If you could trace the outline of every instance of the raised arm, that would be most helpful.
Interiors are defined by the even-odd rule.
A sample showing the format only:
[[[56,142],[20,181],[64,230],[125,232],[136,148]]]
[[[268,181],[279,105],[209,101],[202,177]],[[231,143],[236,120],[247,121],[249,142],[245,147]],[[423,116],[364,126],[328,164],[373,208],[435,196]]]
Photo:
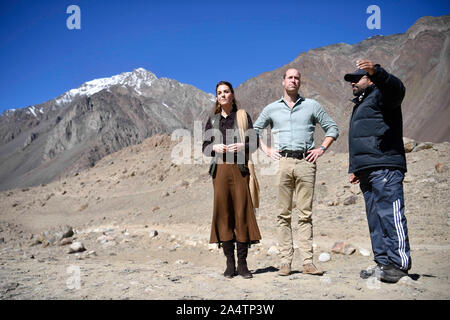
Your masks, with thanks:
[[[389,73],[378,64],[374,64],[369,60],[357,60],[357,67],[366,71],[369,75],[370,80],[373,82],[383,95],[383,101],[385,102],[385,106],[394,107],[399,107],[405,95],[406,90],[401,80]]]

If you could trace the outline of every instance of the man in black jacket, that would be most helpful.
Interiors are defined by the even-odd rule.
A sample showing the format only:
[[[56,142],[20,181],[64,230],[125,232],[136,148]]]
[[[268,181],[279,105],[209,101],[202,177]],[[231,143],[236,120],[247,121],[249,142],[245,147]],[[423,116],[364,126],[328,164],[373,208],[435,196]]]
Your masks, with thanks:
[[[408,271],[411,267],[410,249],[407,228],[407,223],[404,211],[403,179],[407,168],[403,140],[401,103],[405,94],[405,87],[399,79],[387,72],[377,64],[375,65],[369,60],[358,60],[356,65],[358,69],[353,73],[346,74],[344,79],[351,83],[355,104],[350,121],[349,136],[349,163],[350,183],[355,184],[359,183],[364,196],[374,259],[377,265],[370,269],[361,271],[361,277],[378,276],[382,281],[395,283],[402,277],[408,275]]]

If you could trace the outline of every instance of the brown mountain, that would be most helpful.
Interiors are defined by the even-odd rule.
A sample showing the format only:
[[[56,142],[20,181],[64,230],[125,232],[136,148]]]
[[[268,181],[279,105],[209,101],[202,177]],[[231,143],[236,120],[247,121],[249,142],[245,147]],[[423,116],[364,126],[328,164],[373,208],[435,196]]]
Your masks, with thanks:
[[[300,54],[295,60],[280,68],[260,75],[245,82],[236,89],[236,95],[242,107],[248,110],[254,120],[266,105],[282,96],[282,76],[287,69],[293,67],[298,69],[302,76],[301,95],[315,99],[322,104],[330,115],[337,123],[341,131],[341,136],[332,148],[338,151],[347,151],[348,147],[347,140],[348,124],[353,104],[349,100],[353,98],[349,84],[343,80],[344,74],[355,70],[356,60],[363,58],[371,59],[402,80],[406,88],[406,95],[402,105],[404,124],[404,136],[418,140],[435,142],[450,141],[450,101],[449,97],[450,67],[450,15],[438,17],[424,17],[418,20],[406,33],[387,36],[375,36],[353,45],[341,43],[319,48]],[[316,137],[320,142],[323,137],[323,131],[319,128],[316,132]]]
[[[57,98],[42,104],[15,111],[6,111],[0,118],[0,190],[18,187],[27,187],[49,182],[69,171],[75,172],[93,166],[99,159],[124,147],[142,142],[146,138],[156,134],[169,134],[179,128],[192,128],[195,119],[204,119],[212,107],[214,97],[190,85],[182,84],[174,80],[163,78],[158,79],[150,72],[141,68],[109,78],[99,79],[88,82],[77,88],[69,91]]]

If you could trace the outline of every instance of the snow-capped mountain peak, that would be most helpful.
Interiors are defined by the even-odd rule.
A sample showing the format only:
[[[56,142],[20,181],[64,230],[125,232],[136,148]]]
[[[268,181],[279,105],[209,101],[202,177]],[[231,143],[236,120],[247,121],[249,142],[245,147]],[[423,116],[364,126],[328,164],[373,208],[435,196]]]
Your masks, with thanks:
[[[152,82],[158,78],[152,73],[142,68],[138,68],[130,72],[126,72],[107,78],[94,79],[83,84],[79,87],[68,91],[56,99],[56,103],[60,105],[63,104],[70,103],[74,97],[83,95],[90,96],[102,90],[107,89],[112,86],[119,85],[131,87],[139,94],[141,94],[139,89],[144,85],[151,86]]]

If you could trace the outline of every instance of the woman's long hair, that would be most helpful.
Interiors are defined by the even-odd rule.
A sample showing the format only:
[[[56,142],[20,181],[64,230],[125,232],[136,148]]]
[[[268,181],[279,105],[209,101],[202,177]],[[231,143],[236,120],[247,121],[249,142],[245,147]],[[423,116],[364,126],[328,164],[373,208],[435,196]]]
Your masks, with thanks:
[[[217,114],[217,113],[221,112],[221,106],[218,101],[217,98],[217,88],[221,85],[226,85],[230,90],[233,94],[233,98],[232,107],[233,107],[232,111],[237,111],[238,109],[237,103],[234,94],[234,90],[231,84],[232,83],[230,83],[226,81],[221,81],[217,83],[216,88],[216,100],[215,105],[213,111],[213,115]]]

